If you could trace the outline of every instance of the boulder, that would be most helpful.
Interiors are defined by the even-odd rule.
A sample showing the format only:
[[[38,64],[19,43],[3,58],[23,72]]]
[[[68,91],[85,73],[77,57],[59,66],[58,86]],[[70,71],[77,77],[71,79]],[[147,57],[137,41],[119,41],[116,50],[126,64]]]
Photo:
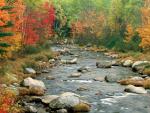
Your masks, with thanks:
[[[25,70],[24,70],[26,74],[36,74],[36,71],[34,69],[30,68],[25,68]]]
[[[146,94],[148,92],[142,87],[136,87],[132,85],[128,85],[125,89],[126,92],[128,92],[140,94]]]
[[[22,96],[29,95],[40,96],[44,95],[45,92],[43,88],[39,87],[34,87],[36,86],[28,88],[24,87],[20,87],[19,90],[19,95]]]
[[[54,100],[58,98],[60,96],[54,95],[46,95],[48,96],[43,96],[42,98],[42,102],[45,104],[49,104],[50,103]]]
[[[22,83],[23,86],[28,87],[40,87],[44,89],[46,89],[45,85],[42,81],[34,79],[30,78],[32,77],[27,77],[29,78],[24,79]]]
[[[133,61],[131,60],[125,60],[123,64],[124,67],[131,67],[133,63]]]
[[[45,91],[42,87],[38,87],[34,86],[33,87],[29,87],[30,95],[33,95],[40,96],[44,95]]]
[[[80,96],[74,93],[68,92],[62,94],[59,96],[60,97],[50,102],[49,107],[52,109],[65,109],[73,111],[81,112],[85,111],[89,111],[90,109],[90,105],[82,100],[81,101]]]
[[[73,78],[76,77],[80,77],[81,75],[81,73],[79,72],[75,72],[77,73],[72,73],[69,77]]]
[[[104,61],[100,62],[96,62],[97,69],[98,68],[111,68],[112,64],[111,62],[107,61]]]
[[[134,71],[138,71],[136,72],[143,74],[144,69],[148,66],[150,65],[150,62],[146,61],[136,61],[132,66],[132,70]]]
[[[52,101],[51,102],[49,105],[50,108],[55,109],[63,109],[64,108],[69,109],[75,106],[76,104],[77,106],[80,102],[80,100],[78,96],[75,95],[77,94],[69,93],[65,93],[61,95],[60,96],[60,97]]]

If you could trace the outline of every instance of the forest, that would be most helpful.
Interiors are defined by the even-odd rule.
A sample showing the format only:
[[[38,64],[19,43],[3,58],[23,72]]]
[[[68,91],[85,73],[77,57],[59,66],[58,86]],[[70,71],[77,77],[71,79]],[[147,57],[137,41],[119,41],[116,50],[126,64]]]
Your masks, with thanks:
[[[77,103],[74,99],[76,97],[73,93],[84,94],[92,99],[87,100],[91,103],[96,101],[92,100],[93,93],[99,96],[103,93],[109,92],[117,87],[122,88],[118,85],[114,88],[108,76],[110,74],[118,76],[113,82],[114,84],[129,85],[124,91],[141,94],[145,92],[149,95],[146,90],[150,88],[150,11],[150,0],[0,0],[0,113],[24,113],[28,112],[35,113],[67,113],[80,112],[101,113],[100,109],[106,113],[110,113],[113,108],[109,107],[110,111],[106,111],[108,106],[103,106],[99,103],[101,106],[88,104],[83,102],[71,107],[68,111],[68,107],[61,107],[65,104],[59,103],[55,103],[53,106],[53,101],[49,102],[49,108],[45,107],[40,109],[48,109],[48,112],[44,111],[39,111],[34,109],[41,104],[36,103],[35,107],[27,103],[32,99],[25,96],[30,95],[41,96],[45,95],[45,88],[36,86],[35,84],[42,84],[35,80],[37,79],[42,81],[45,76],[51,83],[43,82],[50,87],[47,94],[59,94],[62,92],[74,92],[59,95],[58,101],[63,95],[62,102],[64,98],[73,99],[70,103]],[[83,84],[88,84],[90,81],[83,80],[75,82],[74,78],[81,77],[81,79],[91,79],[87,74],[87,78],[82,78],[86,72],[96,77],[91,80],[102,82],[103,78],[107,85],[102,84],[107,90],[103,92],[98,92],[93,89],[89,95],[85,94],[87,89]],[[129,106],[123,105],[123,107],[127,107],[128,111],[113,111],[112,113],[138,113],[148,113],[150,110],[146,109],[147,111],[142,111],[144,108],[139,111],[133,106]],[[66,82],[70,80],[65,76],[71,71],[67,66],[74,69],[82,67],[68,77],[72,78],[72,84],[76,84],[74,86],[70,85],[70,87],[66,86]],[[62,75],[59,77],[65,81],[59,84],[54,82],[55,86],[51,82],[59,76],[59,71]],[[88,72],[89,67],[88,66],[88,61],[97,72],[92,73]],[[96,81],[89,87],[94,87],[100,90],[101,83],[99,87]],[[104,68],[113,68],[113,66],[118,66],[113,70],[108,70],[106,73]],[[102,77],[99,75],[93,75],[95,73],[102,73],[106,77]],[[92,64],[92,63],[96,61],[96,70]],[[149,108],[148,102],[146,101],[144,105]],[[71,87],[76,88],[78,92],[72,90]],[[102,96],[99,98],[103,101],[104,97]],[[139,106],[140,106],[137,101],[133,101]],[[46,104],[42,97],[41,101]],[[35,101],[38,98],[31,98]],[[78,93],[79,91],[83,91],[83,93]],[[25,87],[21,87],[23,83]],[[57,106],[61,106],[59,110]],[[142,98],[149,98],[145,96]],[[53,92],[49,91],[50,88]],[[115,94],[116,89],[113,93]]]

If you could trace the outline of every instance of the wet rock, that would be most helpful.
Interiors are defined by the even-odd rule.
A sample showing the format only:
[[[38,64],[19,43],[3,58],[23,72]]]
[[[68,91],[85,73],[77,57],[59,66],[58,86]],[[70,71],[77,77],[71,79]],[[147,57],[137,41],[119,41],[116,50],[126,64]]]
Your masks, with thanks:
[[[42,101],[44,104],[48,104],[59,97],[60,96],[54,95],[49,95],[42,97]]]
[[[86,66],[84,66],[80,68],[76,71],[83,73],[90,71],[90,67]]]
[[[52,101],[49,105],[50,108],[53,109],[62,109],[73,110],[74,111],[75,110],[79,112],[84,111],[83,108],[87,108],[84,106],[85,107],[80,107],[80,104],[84,103],[86,103],[82,101],[84,100],[81,100],[79,95],[69,92],[68,92],[61,94],[60,97]]]
[[[84,86],[82,86],[78,88],[77,91],[83,91],[88,90],[88,88]]]
[[[140,94],[146,94],[148,92],[142,87],[136,87],[132,85],[128,85],[125,89],[126,92],[128,92]]]
[[[21,96],[30,95],[30,90],[28,88],[22,87],[20,88],[19,89],[19,95]]]
[[[107,75],[109,76],[106,75],[104,79],[105,79],[106,82],[110,82],[111,83],[116,82],[121,79],[121,77],[114,75]]]
[[[59,113],[67,113],[69,112],[65,109],[60,109],[55,112]]]
[[[123,66],[126,67],[131,67],[133,63],[133,61],[131,60],[126,60],[125,62],[124,60]]]
[[[97,69],[98,68],[111,68],[112,64],[111,62],[107,61],[104,61],[100,62],[96,62]]]
[[[91,108],[89,104],[84,103],[80,103],[80,104],[74,106],[73,109],[74,112],[89,112]]]
[[[104,77],[95,77],[97,78],[92,79],[96,81],[103,82],[105,80]]]
[[[81,73],[79,72],[75,72],[77,73],[72,73],[69,77],[73,78],[76,77],[80,77],[81,75]]]
[[[114,60],[110,63],[112,63],[112,66],[119,66],[120,65],[119,61]]]
[[[137,71],[137,72],[142,74],[145,68],[146,67],[150,65],[150,62],[146,61],[136,61],[132,66],[133,71]]]
[[[19,90],[19,95],[22,96],[29,95],[40,96],[44,95],[45,92],[43,88],[39,87],[34,87],[36,86],[28,88],[22,87],[20,87]]]
[[[130,78],[130,80],[140,81],[145,80],[141,77],[134,77]]]
[[[49,73],[49,71],[47,70],[42,70],[42,73]]]
[[[134,77],[132,78],[120,80],[117,82],[120,83],[122,85],[131,85],[143,87],[144,86],[144,82],[145,80],[143,78],[139,77]]]
[[[61,63],[64,64],[77,64],[77,60],[79,59],[75,58],[71,60],[61,60]]]
[[[65,93],[61,95],[60,96],[60,97],[52,101],[49,105],[50,108],[55,109],[56,109],[71,108],[76,105],[80,103],[80,100],[78,96],[75,95],[77,94],[69,93]]]
[[[33,106],[28,106],[27,109],[29,110],[26,110],[30,113],[37,113],[37,109]]]
[[[28,87],[40,87],[44,89],[46,89],[45,85],[42,81],[34,79],[30,78],[32,77],[27,77],[29,78],[24,79],[22,83],[23,86]]]
[[[42,87],[38,87],[34,86],[33,87],[29,87],[30,95],[33,95],[40,96],[44,95],[45,91]]]
[[[28,74],[36,74],[36,71],[34,69],[30,68],[25,68],[25,73]]]
[[[150,64],[148,65],[144,68],[144,69],[142,74],[150,76]]]
[[[47,76],[46,79],[49,80],[55,80],[56,78],[52,76]]]

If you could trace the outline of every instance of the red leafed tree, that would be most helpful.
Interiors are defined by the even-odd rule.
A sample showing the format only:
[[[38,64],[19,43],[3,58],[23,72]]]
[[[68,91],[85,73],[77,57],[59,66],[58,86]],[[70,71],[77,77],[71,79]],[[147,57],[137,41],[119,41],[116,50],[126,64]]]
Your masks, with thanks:
[[[44,5],[38,9],[36,9],[36,11],[31,10],[26,17],[25,27],[24,30],[25,34],[24,43],[28,45],[32,45],[37,43],[38,42],[42,43],[46,40],[53,35],[53,26],[55,19],[55,11],[53,5],[47,2]]]

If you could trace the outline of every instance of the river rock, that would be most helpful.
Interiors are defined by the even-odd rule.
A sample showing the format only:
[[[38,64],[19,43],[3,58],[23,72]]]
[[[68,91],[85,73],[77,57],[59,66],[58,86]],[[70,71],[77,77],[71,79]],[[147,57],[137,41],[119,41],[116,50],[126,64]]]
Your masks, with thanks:
[[[32,77],[27,77],[29,78],[24,79],[22,83],[23,86],[28,87],[40,87],[44,89],[46,89],[45,85],[42,81],[34,79],[30,78]]]
[[[48,104],[59,97],[60,96],[54,95],[49,95],[42,97],[42,101],[44,104]]]
[[[78,88],[77,91],[83,91],[88,90],[88,88],[84,86],[82,86]]]
[[[103,82],[105,80],[104,77],[95,77],[97,78],[92,79],[96,81]]]
[[[69,92],[67,92],[62,94],[59,96],[60,97],[52,101],[49,105],[50,108],[53,109],[62,109],[75,110],[76,106],[78,106],[83,103],[83,100],[81,100],[79,95]],[[78,110],[79,112],[84,111],[83,108],[84,107],[78,107],[79,109]]]
[[[40,96],[44,95],[45,91],[42,87],[38,87],[34,86],[33,87],[29,87],[30,95],[33,95]]]
[[[144,70],[146,66],[150,65],[150,62],[146,61],[136,61],[132,66],[133,71],[137,71],[139,73],[143,73]]]
[[[116,82],[122,78],[120,76],[112,75],[107,75],[109,76],[106,75],[104,79],[106,82],[110,82],[111,83]]]
[[[146,94],[148,92],[142,87],[136,87],[132,85],[128,85],[125,89],[126,92],[128,92],[140,94]]]
[[[80,77],[81,75],[81,73],[79,72],[75,72],[77,73],[72,73],[69,77],[73,78],[76,77]]]
[[[37,113],[38,112],[36,108],[33,106],[27,106],[26,108],[29,113]]]
[[[89,104],[85,103],[81,103],[73,107],[73,111],[76,112],[89,112],[91,108],[91,106]]]
[[[131,67],[133,63],[133,61],[131,60],[125,60],[123,64],[124,67]]]
[[[96,62],[97,69],[98,68],[111,68],[112,64],[111,62],[107,61],[104,61],[100,62]]]
[[[90,67],[87,66],[83,66],[76,71],[83,73],[90,71]]]
[[[65,93],[61,95],[60,96],[60,97],[50,102],[52,103],[49,104],[50,108],[55,109],[56,109],[71,108],[80,103],[80,100],[78,96],[75,95],[77,94],[69,93]]]
[[[55,80],[56,78],[52,76],[47,76],[46,79],[49,80]]]
[[[77,64],[77,60],[79,59],[75,58],[71,60],[61,60],[61,63],[64,64]]]
[[[25,68],[25,73],[30,74],[36,74],[36,71],[34,69],[30,68]]]
[[[69,112],[65,109],[60,109],[55,112],[59,113],[67,113]]]

